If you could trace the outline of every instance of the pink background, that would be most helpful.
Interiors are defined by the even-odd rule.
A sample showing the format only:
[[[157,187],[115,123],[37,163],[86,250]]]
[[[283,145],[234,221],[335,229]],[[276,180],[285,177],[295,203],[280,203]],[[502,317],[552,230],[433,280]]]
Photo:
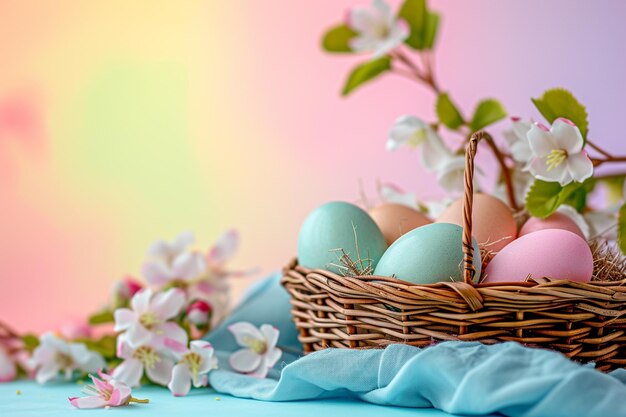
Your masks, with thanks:
[[[348,70],[363,57],[328,56],[318,48],[322,30],[340,21],[347,8],[367,1],[248,1],[218,2],[141,2],[23,1],[0,3],[0,294],[0,318],[23,330],[41,331],[84,316],[105,302],[111,283],[127,273],[138,274],[147,246],[157,238],[172,238],[181,230],[194,230],[200,247],[207,247],[226,227],[240,228],[244,242],[234,267],[258,266],[265,273],[278,269],[294,255],[298,226],[309,210],[330,199],[358,200],[358,179],[373,197],[377,179],[395,182],[427,200],[442,195],[432,175],[419,168],[415,151],[384,152],[386,133],[396,117],[406,113],[432,119],[433,97],[428,90],[390,75],[342,100],[338,94]],[[626,153],[623,126],[626,62],[626,4],[620,1],[432,1],[430,6],[444,15],[436,56],[439,80],[468,114],[478,99],[491,96],[501,99],[511,114],[537,117],[528,98],[557,85],[571,89],[590,110],[590,137],[619,153]],[[499,136],[505,123],[491,129]],[[238,293],[249,282],[239,282]]]

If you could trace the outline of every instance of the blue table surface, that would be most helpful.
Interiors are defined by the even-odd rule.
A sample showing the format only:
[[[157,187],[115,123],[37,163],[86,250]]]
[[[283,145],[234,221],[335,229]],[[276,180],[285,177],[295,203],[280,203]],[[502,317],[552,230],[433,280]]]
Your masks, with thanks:
[[[155,417],[179,415],[184,416],[196,414],[217,417],[251,416],[258,417],[321,417],[341,416],[378,417],[414,416],[421,417],[446,417],[451,415],[438,410],[379,406],[356,400],[344,399],[331,399],[311,401],[279,402],[267,402],[238,398],[217,393],[210,389],[193,389],[187,397],[174,398],[165,387],[148,386],[133,390],[133,396],[137,398],[149,398],[150,404],[133,404],[129,406],[109,409],[79,410],[71,406],[68,400],[69,396],[81,396],[81,387],[78,383],[55,382],[44,385],[39,385],[32,381],[23,381],[0,383],[0,417],[52,416],[77,415],[84,417],[95,415],[101,416],[103,412],[113,413],[117,416],[146,416]]]

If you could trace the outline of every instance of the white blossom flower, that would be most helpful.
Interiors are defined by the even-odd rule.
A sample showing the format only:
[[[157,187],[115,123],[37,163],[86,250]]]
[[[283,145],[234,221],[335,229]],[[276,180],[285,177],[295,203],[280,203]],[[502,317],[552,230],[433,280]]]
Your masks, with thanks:
[[[132,309],[126,308],[117,309],[114,313],[115,323],[114,331],[124,331],[129,344],[134,347],[152,343],[158,346],[162,346],[166,340],[172,340],[185,345],[187,344],[187,334],[179,325],[169,320],[177,316],[183,308],[186,300],[184,292],[177,288],[172,288],[164,292],[158,292],[153,295],[152,289],[146,288],[137,292],[131,301]]]
[[[379,185],[378,189],[379,195],[382,201],[388,203],[392,203],[404,205],[410,207],[414,209],[418,209],[417,198],[414,193],[408,193],[403,190],[399,187],[394,184],[390,183],[385,183]]]
[[[123,359],[123,362],[113,369],[111,373],[112,377],[132,387],[140,386],[141,378],[145,372],[147,376],[152,382],[165,386],[169,383],[174,365],[174,361],[169,358],[170,354],[162,347],[158,347],[154,344],[148,343],[135,347],[128,343],[127,337],[124,335],[118,336],[117,351],[117,357]]]
[[[14,380],[17,374],[17,369],[16,364],[11,354],[4,347],[0,342],[0,382],[8,382]]]
[[[421,157],[422,163],[428,170],[433,171],[438,170],[446,160],[452,156],[452,152],[445,144],[441,138],[431,126],[423,121],[413,116],[407,115],[403,115],[396,120],[394,126],[390,129],[387,144],[387,150],[393,151],[402,146],[421,147]]]
[[[381,57],[403,43],[409,37],[409,31],[407,26],[403,20],[398,20],[394,15],[389,5],[383,0],[373,0],[371,8],[356,7],[350,10],[348,16],[348,26],[356,32],[357,36],[350,40],[350,48],[357,52],[367,52],[372,51],[374,58]]]
[[[268,372],[276,363],[280,358],[283,352],[276,345],[278,341],[279,333],[278,329],[268,324],[264,324],[258,329],[249,322],[239,322],[229,326],[228,328],[235,338],[238,344],[244,348],[235,352],[230,356],[229,361],[232,368],[238,372],[245,373],[254,377],[264,378]]]
[[[182,233],[171,243],[164,241],[158,241],[151,246],[147,254],[151,260],[143,265],[142,272],[147,281],[152,284],[159,285],[164,285],[180,281],[185,282],[193,280],[205,274],[207,270],[206,260],[201,253],[189,250],[188,247],[193,243],[194,239],[193,235],[189,233]]]
[[[532,126],[532,122],[515,117],[511,118],[511,127],[503,132],[503,135],[511,152],[511,155],[515,161],[519,163],[524,167],[525,167],[531,159],[533,155],[532,151],[530,147],[529,140],[527,135]]]
[[[463,193],[464,189],[465,161],[465,157],[460,155],[454,155],[456,156],[451,156],[445,159],[437,171],[437,179],[440,186],[449,192]]]
[[[40,344],[34,351],[30,362],[32,367],[36,370],[36,374],[35,378],[38,383],[44,383],[56,378],[60,372],[64,373],[65,378],[69,380],[75,371],[90,372],[94,372],[105,367],[105,362],[102,356],[98,353],[90,350],[82,343],[69,343],[56,336],[50,332],[46,332],[40,338]]]
[[[89,375],[92,380],[93,384],[85,385],[82,391],[88,396],[84,397],[69,397],[70,403],[75,407],[81,409],[88,409],[108,407],[114,407],[128,405],[133,399],[137,402],[147,402],[147,400],[136,400],[131,397],[132,389],[125,384],[98,370],[98,375],[100,379],[93,375]]]
[[[216,357],[214,357],[214,350],[211,344],[205,341],[199,340],[190,342],[190,349],[186,349],[182,352],[172,351],[179,362],[173,368],[171,381],[169,382],[168,387],[175,396],[185,396],[189,392],[192,383],[195,388],[206,386],[208,383],[208,373],[212,370],[217,368],[218,362]]]
[[[583,149],[584,143],[581,133],[577,126],[567,119],[561,118],[555,120],[550,129],[538,123],[534,124],[528,133],[529,144],[533,153],[533,158],[529,166],[530,172],[538,179],[550,182],[558,182],[562,187],[574,181],[582,182],[593,175],[593,164]]]

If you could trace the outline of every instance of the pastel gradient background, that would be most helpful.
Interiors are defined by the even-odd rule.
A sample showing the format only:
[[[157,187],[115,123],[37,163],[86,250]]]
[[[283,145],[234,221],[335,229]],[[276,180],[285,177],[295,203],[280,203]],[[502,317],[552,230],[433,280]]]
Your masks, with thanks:
[[[358,179],[372,196],[378,179],[395,182],[427,199],[442,196],[432,175],[419,168],[415,151],[384,152],[387,130],[398,115],[407,113],[432,118],[433,97],[425,88],[389,75],[343,100],[338,93],[348,70],[361,58],[325,55],[318,46],[322,30],[342,19],[347,8],[366,0],[182,2],[136,1],[39,1],[0,2],[0,318],[23,330],[41,331],[86,315],[105,302],[111,283],[127,273],[138,274],[148,245],[157,238],[172,238],[181,230],[195,231],[200,247],[208,247],[227,227],[239,227],[244,243],[233,267],[259,266],[264,274],[281,267],[295,254],[298,225],[313,207],[332,199],[358,200]],[[590,108],[590,133],[598,143],[625,153],[624,112],[626,92],[626,3],[619,1],[434,1],[430,5],[444,15],[437,51],[438,79],[468,114],[478,99],[496,95],[512,114],[538,117],[529,100],[551,86],[566,86]],[[505,127],[502,123],[492,130],[497,134]],[[238,284],[238,292],[253,278]]]

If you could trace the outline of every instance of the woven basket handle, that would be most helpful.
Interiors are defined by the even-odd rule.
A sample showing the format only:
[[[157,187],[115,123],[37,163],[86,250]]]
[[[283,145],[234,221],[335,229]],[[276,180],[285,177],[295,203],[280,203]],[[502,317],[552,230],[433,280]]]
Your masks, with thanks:
[[[463,248],[464,280],[466,284],[472,285],[474,276],[476,272],[473,263],[472,224],[472,218],[473,196],[474,192],[473,188],[474,184],[473,180],[474,172],[474,160],[477,149],[477,143],[487,134],[481,130],[471,135],[466,151],[465,160],[464,185],[463,225]]]

